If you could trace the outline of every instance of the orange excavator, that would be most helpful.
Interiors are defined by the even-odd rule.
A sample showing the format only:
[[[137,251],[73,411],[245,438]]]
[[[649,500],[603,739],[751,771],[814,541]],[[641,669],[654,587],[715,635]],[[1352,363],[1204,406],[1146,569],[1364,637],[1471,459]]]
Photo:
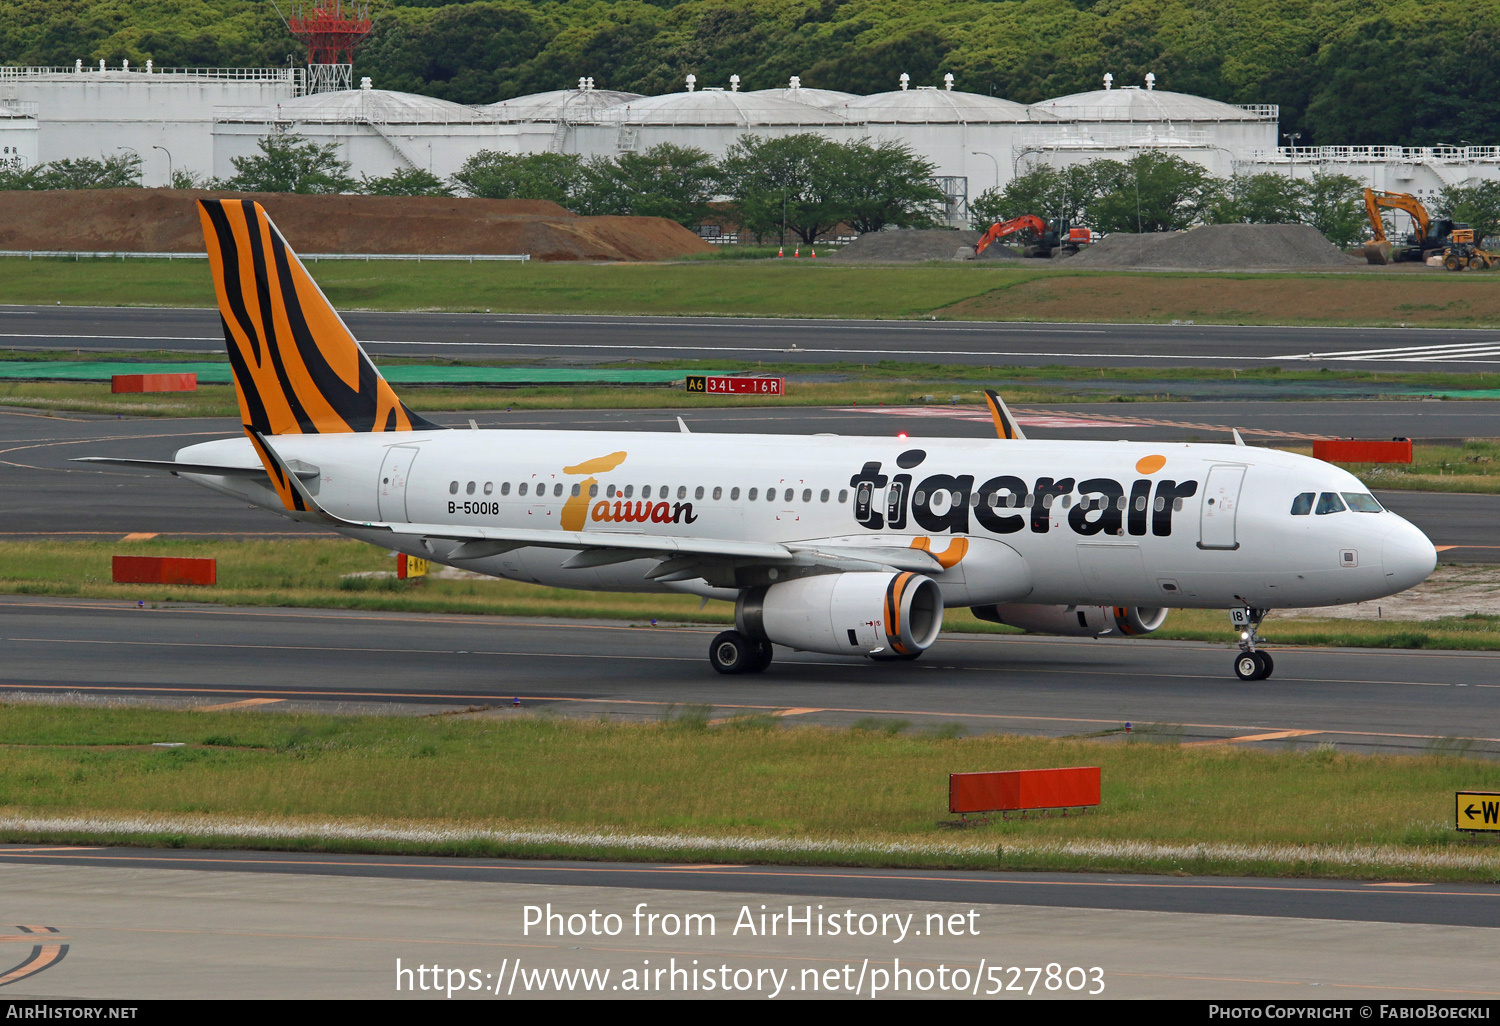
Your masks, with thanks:
[[[980,255],[991,244],[1000,239],[1029,230],[1036,240],[1023,249],[1023,257],[1049,258],[1059,252],[1069,256],[1077,253],[1082,246],[1088,245],[1093,241],[1090,229],[1072,227],[1068,221],[1059,219],[1050,225],[1035,215],[1023,215],[1004,221],[994,223],[975,245],[975,255]]]
[[[1364,194],[1367,215],[1372,226],[1373,240],[1364,245],[1363,250],[1368,263],[1382,265],[1395,261],[1424,261],[1431,256],[1441,256],[1446,269],[1456,271],[1466,268],[1485,270],[1500,262],[1500,255],[1477,248],[1474,230],[1468,224],[1431,216],[1420,200],[1410,194],[1387,192],[1366,188]],[[1416,230],[1396,245],[1387,239],[1380,212],[1382,208],[1400,209],[1410,215]]]

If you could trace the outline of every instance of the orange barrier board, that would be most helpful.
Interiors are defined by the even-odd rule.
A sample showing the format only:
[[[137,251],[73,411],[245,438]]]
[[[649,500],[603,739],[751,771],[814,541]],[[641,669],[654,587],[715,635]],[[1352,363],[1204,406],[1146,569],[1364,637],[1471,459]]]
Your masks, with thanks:
[[[115,583],[159,584],[180,585],[214,585],[216,581],[216,560],[209,558],[162,557],[146,556],[114,556],[112,562],[112,578]]]
[[[1412,441],[1404,439],[1380,440],[1335,439],[1313,441],[1313,454],[1315,458],[1329,462],[1342,463],[1398,463],[1411,464],[1413,456]]]
[[[197,376],[195,372],[182,373],[112,375],[112,393],[131,393],[193,391],[197,391]]]
[[[1100,804],[1100,767],[1071,767],[1067,768],[982,772],[950,774],[950,813],[970,813],[1096,806]]]

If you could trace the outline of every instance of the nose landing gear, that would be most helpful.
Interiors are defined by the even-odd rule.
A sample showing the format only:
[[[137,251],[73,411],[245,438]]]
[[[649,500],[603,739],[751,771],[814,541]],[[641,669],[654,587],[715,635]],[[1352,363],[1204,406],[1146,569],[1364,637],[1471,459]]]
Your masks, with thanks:
[[[1231,622],[1240,633],[1240,654],[1235,657],[1234,668],[1236,676],[1243,681],[1263,680],[1271,677],[1275,664],[1269,653],[1257,649],[1258,628],[1268,610],[1245,607],[1237,607],[1230,610]]]

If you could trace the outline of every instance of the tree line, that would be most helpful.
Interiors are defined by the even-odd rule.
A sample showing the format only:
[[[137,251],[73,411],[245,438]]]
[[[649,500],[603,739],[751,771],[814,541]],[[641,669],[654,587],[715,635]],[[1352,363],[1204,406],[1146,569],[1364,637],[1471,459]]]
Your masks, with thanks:
[[[488,103],[527,93],[569,87],[581,75],[594,76],[600,87],[654,94],[681,89],[686,73],[715,86],[737,73],[747,89],[782,87],[795,74],[807,85],[863,93],[890,90],[903,70],[918,84],[937,84],[951,71],[961,89],[1027,102],[1098,88],[1105,72],[1128,85],[1154,71],[1160,87],[1234,103],[1276,103],[1282,107],[1282,131],[1302,133],[1302,145],[1500,143],[1500,92],[1484,87],[1483,70],[1500,63],[1500,6],[1464,0],[1116,0],[946,0],[942,3],[891,3],[886,0],[398,0],[380,11],[372,34],[356,55],[355,76],[372,75],[377,85],[469,103]],[[281,66],[303,52],[265,0],[19,0],[0,5],[0,53],[12,64],[72,65],[74,60],[235,67]]]
[[[1353,246],[1368,237],[1369,222],[1363,198],[1363,181],[1311,167],[1220,178],[1194,163],[1161,151],[1145,151],[1128,160],[1099,159],[1062,168],[1041,165],[1017,177],[1002,188],[988,190],[970,204],[971,221],[977,229],[1024,214],[1034,214],[1050,221],[1060,218],[1101,233],[1177,231],[1208,223],[1309,224],[1339,247]],[[1500,236],[1500,181],[1446,187],[1428,207],[1432,214],[1472,224],[1478,237]]]
[[[519,155],[482,150],[472,156],[447,181],[424,169],[404,168],[381,177],[354,176],[335,143],[320,144],[289,132],[261,138],[256,154],[232,158],[234,174],[222,179],[199,179],[180,169],[174,173],[173,187],[246,192],[436,196],[550,200],[582,215],[631,215],[663,217],[695,229],[706,222],[727,221],[759,240],[792,236],[806,243],[842,223],[860,232],[933,225],[943,209],[944,193],[932,183],[933,165],[902,143],[860,141],[834,142],[812,132],[771,139],[745,135],[718,161],[701,149],[665,143],[612,158],[545,153]],[[140,186],[141,158],[133,153],[89,159],[54,161],[33,166],[0,165],[0,189],[83,189]]]

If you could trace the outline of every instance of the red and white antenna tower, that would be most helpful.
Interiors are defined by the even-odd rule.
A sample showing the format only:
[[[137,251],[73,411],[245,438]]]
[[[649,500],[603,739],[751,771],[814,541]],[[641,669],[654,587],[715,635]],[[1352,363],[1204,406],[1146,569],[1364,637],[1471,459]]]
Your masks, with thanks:
[[[283,0],[289,4],[285,13],[276,0],[271,1],[291,34],[307,45],[308,93],[348,87],[352,84],[352,63],[354,50],[373,29],[372,9],[380,5],[381,0]]]

